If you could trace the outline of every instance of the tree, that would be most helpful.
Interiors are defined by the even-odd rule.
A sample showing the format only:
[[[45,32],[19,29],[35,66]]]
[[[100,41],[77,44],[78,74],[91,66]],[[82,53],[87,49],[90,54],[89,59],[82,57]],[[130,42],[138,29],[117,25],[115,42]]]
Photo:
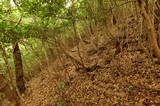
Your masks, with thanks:
[[[0,40],[2,45],[2,43],[8,43],[9,45],[13,45],[13,55],[14,59],[13,57],[15,64],[16,79],[16,83],[19,91],[21,92],[19,93],[23,93],[25,89],[24,79],[23,72],[23,68],[21,55],[21,51],[20,51],[18,43],[20,38],[24,36],[20,36],[23,34],[24,34],[22,30],[22,27],[16,27],[20,24],[21,20],[21,17],[20,20],[17,22],[15,22],[10,19],[13,19],[13,14],[12,14],[15,10],[11,8],[10,3],[11,2],[8,2],[4,1],[2,5],[2,7],[5,7],[6,5],[6,8],[2,8],[1,12],[2,14],[1,22],[0,23],[2,26],[2,30],[0,31],[1,35]],[[5,57],[6,57],[3,49],[1,46],[1,48],[3,51],[4,58]],[[7,59],[5,58],[6,65],[7,63],[8,65]],[[8,69],[9,71],[9,68]]]
[[[16,44],[13,44],[13,55],[14,59],[13,57],[14,61],[15,67],[16,80],[16,84],[18,89],[21,94],[24,93],[25,89],[25,87],[24,75],[23,66],[22,57],[21,53],[18,43],[14,43]]]
[[[157,33],[156,33],[154,25],[151,20],[150,15],[148,8],[148,5],[147,0],[137,0],[138,2],[138,3],[140,10],[142,16],[144,20],[144,24],[145,23],[148,35],[148,38],[151,45],[151,49],[155,55],[158,59],[158,62],[160,62],[160,49],[158,45],[157,38]]]

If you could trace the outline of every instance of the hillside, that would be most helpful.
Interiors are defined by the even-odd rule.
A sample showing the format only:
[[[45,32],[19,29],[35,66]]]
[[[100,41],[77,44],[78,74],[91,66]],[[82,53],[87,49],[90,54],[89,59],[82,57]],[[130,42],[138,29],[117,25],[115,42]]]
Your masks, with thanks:
[[[0,106],[160,106],[160,0],[0,0],[0,84]]]
[[[50,64],[49,70],[43,70],[35,77],[27,83],[27,90],[24,97],[24,100],[21,102],[22,106],[160,106],[160,65],[156,63],[156,59],[151,57],[147,51],[148,47],[148,44],[145,37],[143,35],[139,36],[139,32],[137,32],[136,23],[135,17],[130,17],[128,22],[128,37],[124,33],[125,30],[121,30],[120,24],[114,27],[114,37],[110,38],[105,35],[104,27],[100,25],[96,27],[96,33],[88,39],[84,39],[83,38],[84,42],[80,42],[77,46],[67,50],[67,52],[70,56],[63,54],[59,55],[62,57],[62,62],[58,59],[53,63]],[[89,68],[87,69],[83,68],[81,65],[76,62],[77,61],[83,61],[84,65]],[[69,57],[72,56],[75,60]],[[97,43],[98,38],[98,45]]]

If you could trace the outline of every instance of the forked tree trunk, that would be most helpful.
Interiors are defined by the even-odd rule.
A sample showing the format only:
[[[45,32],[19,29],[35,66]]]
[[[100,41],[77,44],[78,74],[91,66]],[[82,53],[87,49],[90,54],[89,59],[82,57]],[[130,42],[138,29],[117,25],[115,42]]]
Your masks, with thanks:
[[[23,67],[21,54],[20,49],[18,43],[15,43],[17,44],[13,45],[13,53],[15,68],[16,80],[16,84],[18,89],[20,93],[20,94],[24,93],[25,89],[25,84],[23,71]]]
[[[149,40],[151,45],[151,49],[155,55],[158,59],[158,62],[160,62],[160,51],[157,41],[157,34],[155,30],[154,24],[152,22],[148,11],[147,10],[147,1],[145,0],[137,0],[138,2],[141,14],[143,17],[144,21],[147,31]]]

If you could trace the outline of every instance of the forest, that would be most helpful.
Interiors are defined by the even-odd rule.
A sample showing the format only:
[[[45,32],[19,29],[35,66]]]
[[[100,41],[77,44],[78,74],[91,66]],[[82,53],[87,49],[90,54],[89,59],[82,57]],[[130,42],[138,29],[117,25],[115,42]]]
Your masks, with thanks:
[[[0,106],[160,106],[160,0],[0,0],[0,84]]]

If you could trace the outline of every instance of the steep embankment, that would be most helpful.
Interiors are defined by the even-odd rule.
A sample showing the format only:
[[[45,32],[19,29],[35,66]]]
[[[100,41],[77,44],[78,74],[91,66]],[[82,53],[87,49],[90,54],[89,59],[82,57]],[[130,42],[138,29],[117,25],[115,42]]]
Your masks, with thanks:
[[[76,61],[68,56],[63,55],[61,56],[63,60],[60,62],[58,58],[47,70],[43,70],[39,75],[28,82],[28,87],[23,101],[22,102],[22,106],[66,106],[64,105],[73,106],[110,106],[114,105],[129,106],[148,106],[152,105],[156,106],[160,105],[160,64],[155,64],[155,60],[151,58],[147,52],[148,44],[146,41],[144,36],[138,33],[136,25],[137,24],[133,17],[129,23],[127,33],[120,27],[117,26],[114,35],[116,36],[111,39],[108,38],[105,32],[102,27],[98,27],[96,33],[89,40],[85,40],[85,45],[81,43],[67,52],[77,60],[84,63],[89,69],[78,68]]]

